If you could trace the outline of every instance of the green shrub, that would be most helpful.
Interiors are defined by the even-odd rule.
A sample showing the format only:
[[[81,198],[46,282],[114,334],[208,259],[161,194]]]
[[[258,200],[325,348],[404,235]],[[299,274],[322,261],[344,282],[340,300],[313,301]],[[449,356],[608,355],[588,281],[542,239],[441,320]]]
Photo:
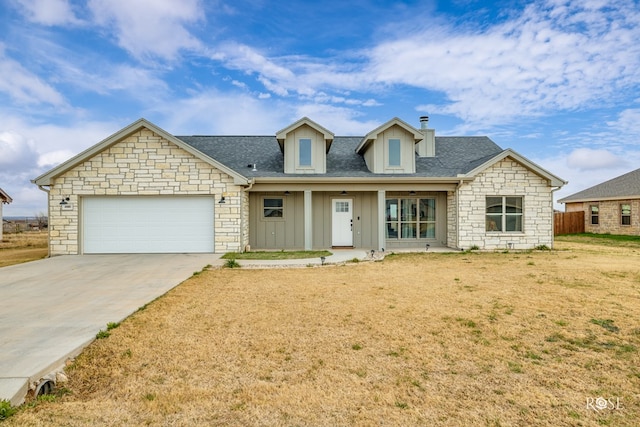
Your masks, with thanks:
[[[240,268],[241,266],[236,260],[232,258],[227,260],[224,265],[225,268]]]
[[[0,421],[1,421],[8,418],[14,414],[17,410],[17,408],[12,407],[11,403],[7,400],[0,400]]]

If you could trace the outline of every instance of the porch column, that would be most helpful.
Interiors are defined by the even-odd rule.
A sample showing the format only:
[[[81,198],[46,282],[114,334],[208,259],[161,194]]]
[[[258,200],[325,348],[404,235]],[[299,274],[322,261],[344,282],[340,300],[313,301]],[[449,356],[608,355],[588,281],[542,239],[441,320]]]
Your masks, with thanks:
[[[312,190],[304,190],[304,246],[305,250],[312,250],[313,246],[312,236],[313,236],[312,208]]]
[[[378,250],[382,250],[385,246],[386,236],[385,230],[386,216],[386,190],[378,190]]]

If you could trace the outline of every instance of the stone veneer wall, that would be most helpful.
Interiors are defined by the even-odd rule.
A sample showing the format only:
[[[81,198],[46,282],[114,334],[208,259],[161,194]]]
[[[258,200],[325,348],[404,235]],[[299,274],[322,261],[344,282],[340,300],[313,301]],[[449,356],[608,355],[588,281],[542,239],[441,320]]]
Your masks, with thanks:
[[[567,203],[565,208],[566,212],[581,211],[585,211],[585,232],[599,234],[634,235],[640,235],[640,200],[636,199],[631,199],[627,200],[615,200],[573,203]],[[621,225],[621,212],[620,205],[627,204],[631,205],[631,225]],[[599,205],[599,225],[591,225],[591,205]]]
[[[457,200],[457,193],[454,191],[448,191],[447,194],[447,246],[453,248],[457,248],[457,228],[458,220],[456,200]]]
[[[248,237],[243,231],[249,220],[243,222],[244,211],[248,211],[246,195],[241,186],[233,184],[233,178],[149,130],[143,129],[122,140],[55,179],[50,188],[49,197],[49,219],[50,255],[79,254],[81,249],[79,245],[80,200],[81,196],[116,195],[128,196],[139,195],[210,195],[219,199],[222,193],[226,193],[226,204],[215,204],[214,232],[216,253],[242,250]],[[59,203],[63,197],[69,197],[72,209],[63,211]]]
[[[516,161],[506,158],[486,170],[469,183],[465,183],[458,192],[460,210],[459,241],[459,248],[468,249],[474,245],[487,250],[512,248],[517,249],[530,249],[540,245],[553,246],[553,204],[552,189],[547,180],[530,171]],[[523,225],[524,231],[520,233],[498,233],[486,231],[486,196],[523,196]]]

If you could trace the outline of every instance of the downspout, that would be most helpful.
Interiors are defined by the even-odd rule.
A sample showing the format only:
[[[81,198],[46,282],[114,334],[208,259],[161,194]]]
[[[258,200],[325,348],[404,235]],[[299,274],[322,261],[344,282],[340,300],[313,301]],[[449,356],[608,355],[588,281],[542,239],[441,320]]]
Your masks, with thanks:
[[[255,183],[255,178],[253,178],[247,181],[248,185],[248,186],[243,188],[243,192],[246,193],[247,201],[247,206],[249,206],[248,196],[249,197],[248,191],[252,188]],[[243,213],[241,213],[241,242],[244,242],[245,232],[244,223],[245,225],[245,217]],[[241,252],[244,252],[246,248],[246,244],[245,246],[241,248]],[[243,207],[241,205],[241,212],[243,211]],[[248,239],[247,241],[247,246],[248,244]],[[248,217],[249,213],[247,213]]]
[[[553,193],[561,189],[562,187],[551,188],[552,198],[552,231],[552,242],[551,249],[555,248],[554,247],[555,241],[555,215],[553,203],[554,197],[553,198]],[[566,211],[566,206],[565,209]]]
[[[48,252],[47,257],[51,257],[51,235],[50,237],[51,230],[51,226],[50,222],[51,216],[51,205],[49,197],[50,193],[50,188],[43,188],[46,187],[42,185],[38,185],[38,188],[46,193],[47,193],[47,230],[48,240],[47,244]]]

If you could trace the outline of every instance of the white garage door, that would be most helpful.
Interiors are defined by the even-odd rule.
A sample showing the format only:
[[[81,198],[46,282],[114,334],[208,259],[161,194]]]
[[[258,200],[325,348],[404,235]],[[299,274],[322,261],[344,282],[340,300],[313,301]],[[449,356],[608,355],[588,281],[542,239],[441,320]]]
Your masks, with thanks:
[[[214,197],[121,197],[83,197],[82,213],[83,253],[209,253],[214,252]]]

